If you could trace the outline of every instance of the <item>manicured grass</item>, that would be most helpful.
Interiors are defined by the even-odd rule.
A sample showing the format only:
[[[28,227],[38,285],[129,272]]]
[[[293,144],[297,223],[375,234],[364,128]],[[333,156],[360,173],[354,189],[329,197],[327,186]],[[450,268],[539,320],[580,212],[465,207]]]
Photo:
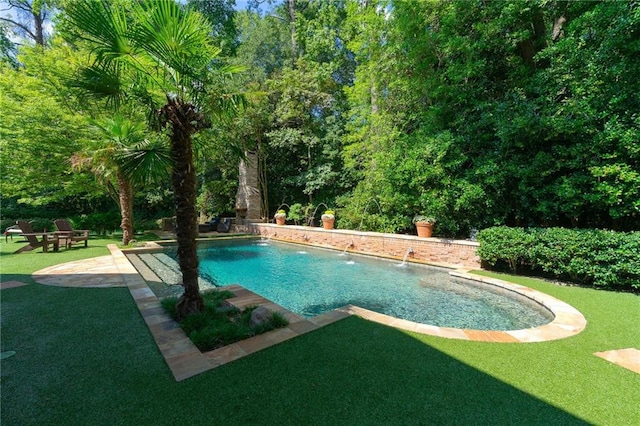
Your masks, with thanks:
[[[546,343],[502,344],[451,340],[405,332],[352,317],[179,383],[175,382],[126,288],[102,289],[68,289],[33,284],[28,275],[42,267],[79,258],[107,254],[106,240],[90,240],[90,249],[75,249],[54,254],[28,253],[14,256],[5,254],[15,249],[13,243],[1,244],[3,282],[9,276],[32,284],[2,291],[2,351],[16,350],[16,355],[2,361],[2,424],[292,424],[296,425],[345,424],[593,424],[624,425],[640,423],[637,396],[640,389],[640,376],[591,355],[596,351],[640,346],[639,324],[640,298],[635,295],[559,286],[532,279],[516,279],[524,284],[559,298],[579,309],[589,321],[586,331],[576,336]]]

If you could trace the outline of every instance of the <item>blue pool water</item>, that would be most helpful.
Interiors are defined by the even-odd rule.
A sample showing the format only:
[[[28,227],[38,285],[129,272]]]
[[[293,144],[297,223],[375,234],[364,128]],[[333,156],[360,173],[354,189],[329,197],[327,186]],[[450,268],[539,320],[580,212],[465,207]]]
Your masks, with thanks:
[[[348,304],[356,305],[370,310],[415,322],[439,326],[488,330],[509,330],[533,327],[548,323],[554,318],[550,312],[530,299],[496,287],[450,276],[446,269],[413,264],[400,265],[397,261],[340,253],[335,251],[261,240],[228,240],[199,250],[200,270],[204,277],[219,286],[238,284],[290,310],[306,317],[311,317]]]

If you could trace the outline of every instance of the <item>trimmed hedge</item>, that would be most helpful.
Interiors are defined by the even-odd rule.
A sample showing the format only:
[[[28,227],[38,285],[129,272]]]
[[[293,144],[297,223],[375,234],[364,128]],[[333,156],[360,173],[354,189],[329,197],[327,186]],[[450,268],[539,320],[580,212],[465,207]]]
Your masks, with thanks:
[[[508,269],[514,272],[530,272],[578,283],[617,289],[640,289],[640,232],[627,233],[592,229],[588,230],[557,228],[512,228],[503,226],[490,228],[480,231],[477,238],[480,243],[478,254],[484,263],[496,269]]]

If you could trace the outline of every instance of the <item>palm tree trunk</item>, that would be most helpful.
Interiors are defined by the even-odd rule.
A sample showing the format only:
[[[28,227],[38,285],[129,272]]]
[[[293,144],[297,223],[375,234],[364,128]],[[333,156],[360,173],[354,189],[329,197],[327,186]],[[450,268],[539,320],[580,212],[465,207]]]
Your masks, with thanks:
[[[129,180],[127,180],[121,171],[117,172],[119,202],[121,214],[121,227],[123,234],[122,244],[126,246],[133,239],[133,193],[132,186]]]
[[[182,273],[184,292],[177,303],[177,314],[181,318],[191,313],[200,312],[204,309],[204,301],[199,291],[198,280],[197,233],[196,189],[196,175],[193,160],[192,135],[197,129],[192,125],[198,121],[193,106],[171,99],[163,109],[164,116],[171,127],[171,150],[173,161],[172,181],[174,194],[176,221],[176,233],[178,249],[178,261]]]

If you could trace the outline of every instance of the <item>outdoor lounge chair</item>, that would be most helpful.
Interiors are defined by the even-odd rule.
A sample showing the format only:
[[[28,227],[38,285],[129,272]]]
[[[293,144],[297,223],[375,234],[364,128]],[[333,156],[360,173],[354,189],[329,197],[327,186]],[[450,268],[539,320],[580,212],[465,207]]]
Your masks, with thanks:
[[[8,242],[10,236],[13,241],[13,235],[17,235],[20,236],[22,235],[22,231],[18,225],[16,224],[17,225],[13,225],[6,228],[3,234],[5,237],[5,242],[9,243]]]
[[[13,253],[15,254],[33,250],[39,247],[43,247],[43,252],[47,252],[49,244],[53,244],[54,251],[58,251],[59,247],[59,241],[58,236],[54,233],[38,233],[34,232],[30,223],[25,221],[17,221],[17,225],[21,228],[22,234],[27,240],[29,243]],[[42,240],[38,241],[38,236],[42,236]]]
[[[198,226],[198,230],[200,233],[217,231],[217,227],[220,221],[219,217],[215,217],[215,218],[203,224],[199,224]]]
[[[57,229],[56,233],[59,239],[65,240],[65,244],[67,249],[73,244],[80,241],[84,241],[84,246],[88,247],[89,230],[74,230],[71,224],[68,220],[64,219],[58,219],[54,221],[54,222]]]
[[[216,226],[216,231],[220,233],[228,233],[230,229],[231,225],[231,219],[229,218],[222,218]]]

